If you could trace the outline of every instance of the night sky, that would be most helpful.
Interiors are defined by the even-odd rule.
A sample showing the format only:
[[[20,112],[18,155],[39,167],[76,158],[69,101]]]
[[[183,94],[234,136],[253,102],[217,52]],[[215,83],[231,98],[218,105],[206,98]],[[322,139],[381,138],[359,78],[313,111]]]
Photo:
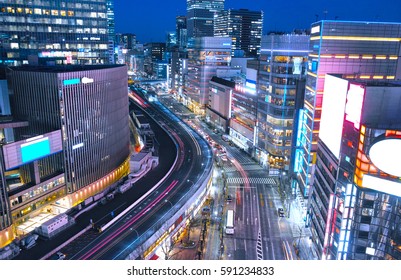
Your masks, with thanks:
[[[297,29],[308,29],[314,21],[324,19],[330,19],[362,21],[401,22],[401,0],[297,0],[277,1],[267,0],[225,0],[225,9],[238,9],[242,8],[257,11],[264,10],[264,19],[263,34],[269,31],[282,31],[287,32]],[[119,33],[133,33],[137,35],[137,39],[140,43],[153,42],[165,42],[167,32],[171,31],[175,31],[175,17],[179,15],[186,15],[186,0],[115,0],[115,30]]]

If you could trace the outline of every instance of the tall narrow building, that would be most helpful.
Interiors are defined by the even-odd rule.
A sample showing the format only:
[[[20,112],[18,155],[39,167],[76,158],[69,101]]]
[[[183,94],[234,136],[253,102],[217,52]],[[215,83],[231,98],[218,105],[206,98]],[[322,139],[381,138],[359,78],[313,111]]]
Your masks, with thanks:
[[[214,24],[214,15],[223,10],[224,8],[224,0],[187,0],[187,31],[188,37],[194,38],[201,37],[213,36]]]
[[[23,1],[5,0],[0,2],[0,13],[3,21],[0,27],[2,50],[0,57],[2,63],[15,66],[28,63],[45,64],[100,64],[109,63],[109,48],[110,34],[114,32],[114,25],[113,0],[79,1],[75,0],[67,1]]]
[[[258,126],[256,155],[259,159],[260,163],[271,168],[289,170],[290,161],[293,147],[295,146],[292,140],[295,128],[294,120],[296,109],[297,96],[302,96],[304,88],[306,73],[307,60],[309,49],[309,35],[303,34],[287,34],[283,35],[272,34],[263,36],[261,54],[259,58],[258,85]]]
[[[177,16],[176,19],[176,33],[177,45],[178,45],[180,49],[184,49],[187,45],[187,18],[184,16]]]
[[[236,10],[231,9],[218,12],[214,18],[214,37],[232,37],[232,52],[235,57],[237,52],[241,50],[246,57],[256,57],[260,52],[263,22],[263,11],[251,11],[247,9],[242,9]]]
[[[364,81],[372,80],[381,81],[391,81],[398,80],[401,76],[401,61],[399,57],[400,51],[401,23],[361,22],[333,21],[325,20],[312,24],[310,42],[308,62],[308,69],[303,112],[299,119],[302,124],[297,148],[296,157],[300,159],[294,168],[298,174],[297,178],[301,192],[306,198],[309,194],[310,188],[313,184],[316,155],[322,110],[323,92],[326,73],[337,74],[346,74],[346,77]]]

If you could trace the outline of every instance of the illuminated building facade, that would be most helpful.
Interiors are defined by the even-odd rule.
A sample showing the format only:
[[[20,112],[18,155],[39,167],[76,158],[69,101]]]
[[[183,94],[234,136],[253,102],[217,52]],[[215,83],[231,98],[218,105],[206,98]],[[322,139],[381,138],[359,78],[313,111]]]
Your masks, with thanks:
[[[312,234],[312,239],[320,259],[339,259],[370,260],[401,259],[401,228],[400,224],[401,214],[401,176],[399,161],[401,150],[401,86],[380,82],[364,82],[346,79],[339,75],[330,75],[326,74],[318,143],[317,148],[315,177],[313,184],[308,219]]]
[[[214,32],[214,15],[224,9],[224,0],[187,0],[187,33],[188,37],[194,38],[201,37],[208,37],[213,36]]]
[[[229,130],[230,139],[234,144],[248,153],[252,154],[255,142],[257,119],[257,96],[256,92],[257,76],[257,69],[247,68],[245,80],[241,83],[237,82],[232,93],[231,110],[231,116]]]
[[[75,0],[67,1],[49,1],[45,0],[25,1],[6,0],[0,2],[0,15],[3,21],[0,27],[1,41],[3,51],[0,60],[8,65],[17,65],[26,64],[30,60],[38,58],[40,63],[45,64],[49,61],[56,64],[100,64],[109,63],[109,52],[110,32],[114,32],[114,14],[112,10],[113,4],[112,0],[79,1]]]
[[[216,76],[217,68],[224,68],[229,66],[231,58],[231,38],[205,37],[201,38],[196,38],[194,48],[188,50],[188,74],[186,82],[186,91],[187,107],[198,114],[205,114],[205,105],[208,104],[209,96],[209,82],[213,76]]]
[[[0,224],[0,245],[3,246],[12,239],[13,234],[30,232],[23,224],[39,214],[46,213],[61,213],[100,192],[129,173],[129,158],[130,154],[129,139],[127,81],[127,70],[125,66],[105,66],[101,65],[81,66],[70,65],[57,67],[25,66],[9,68],[7,76],[11,99],[11,112],[16,119],[27,121],[30,125],[14,128],[15,142],[2,145],[2,166],[5,172],[0,175],[11,178],[9,182],[0,186],[1,192],[5,191],[10,210],[4,213],[12,224]],[[16,231],[10,234],[10,228],[14,227]]]
[[[401,77],[399,56],[400,52],[401,24],[397,23],[362,22],[330,21],[326,20],[312,24],[310,42],[304,104],[303,112],[299,120],[301,124],[298,147],[295,158],[299,159],[297,164],[294,168],[298,175],[299,188],[305,197],[309,196],[310,188],[313,183],[316,155],[322,110],[323,92],[326,73],[339,74],[346,74],[348,78],[365,80],[390,81],[397,80]]]
[[[303,88],[299,86],[306,77],[307,56],[309,51],[309,35],[292,34],[280,35],[271,34],[262,37],[262,41],[261,54],[259,58],[258,91],[258,124],[256,156],[263,165],[276,169],[283,169],[288,170],[293,146],[292,140],[294,128],[295,105],[297,95],[302,94]]]
[[[234,54],[235,51],[240,50],[244,52],[245,56],[250,57],[255,57],[260,54],[263,20],[263,11],[250,11],[246,9],[242,9],[236,10],[230,9],[219,12],[214,18],[214,37],[228,37],[232,38],[232,53]]]

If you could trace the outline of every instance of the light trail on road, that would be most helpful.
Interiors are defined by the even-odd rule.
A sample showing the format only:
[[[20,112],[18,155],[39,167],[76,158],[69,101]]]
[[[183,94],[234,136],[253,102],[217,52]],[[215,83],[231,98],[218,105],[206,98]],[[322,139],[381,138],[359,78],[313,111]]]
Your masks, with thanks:
[[[175,180],[166,188],[167,189],[163,192],[150,204],[145,207],[136,215],[126,223],[124,225],[117,229],[111,234],[101,241],[95,246],[82,256],[81,259],[87,259],[89,258],[100,250],[107,245],[121,234],[121,233],[132,225],[143,216],[157,204],[177,185],[178,182],[179,181]]]

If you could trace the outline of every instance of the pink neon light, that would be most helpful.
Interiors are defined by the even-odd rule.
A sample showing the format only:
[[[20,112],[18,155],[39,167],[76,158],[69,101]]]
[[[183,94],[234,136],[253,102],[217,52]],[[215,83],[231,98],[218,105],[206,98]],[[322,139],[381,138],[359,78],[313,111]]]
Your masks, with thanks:
[[[135,216],[125,224],[124,224],[113,233],[111,234],[87,252],[80,258],[82,259],[87,259],[100,250],[105,246],[116,238],[124,231],[128,228],[143,216],[152,208],[156,205],[177,185],[178,181],[174,180],[165,191],[158,196],[153,202],[151,205],[146,206]]]
[[[329,231],[330,231],[332,213],[332,207],[334,195],[333,193],[331,194],[330,195],[328,212],[327,218],[325,231],[324,244],[324,248],[323,250],[325,253],[328,246],[328,242],[330,233]]]

